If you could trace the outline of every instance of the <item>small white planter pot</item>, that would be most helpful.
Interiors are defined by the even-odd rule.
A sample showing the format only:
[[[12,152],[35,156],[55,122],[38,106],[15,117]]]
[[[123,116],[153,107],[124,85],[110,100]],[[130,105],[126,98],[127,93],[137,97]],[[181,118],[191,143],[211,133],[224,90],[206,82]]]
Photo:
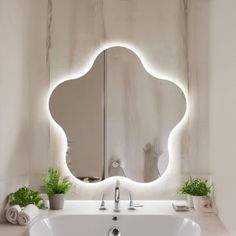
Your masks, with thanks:
[[[49,197],[49,205],[51,210],[59,210],[63,209],[64,205],[64,194],[55,194]]]
[[[212,210],[212,207],[211,200],[209,196],[192,196],[194,208],[196,211],[203,212],[208,212]]]
[[[194,207],[193,203],[193,199],[191,195],[189,194],[186,195],[187,204],[189,208],[193,208]]]

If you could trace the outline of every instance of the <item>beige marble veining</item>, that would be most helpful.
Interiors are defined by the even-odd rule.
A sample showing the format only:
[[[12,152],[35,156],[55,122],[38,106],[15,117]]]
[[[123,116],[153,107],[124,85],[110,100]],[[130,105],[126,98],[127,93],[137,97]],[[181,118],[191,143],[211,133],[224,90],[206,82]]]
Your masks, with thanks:
[[[50,53],[50,79],[52,87],[64,78],[69,77],[75,73],[78,75],[83,72],[95,51],[108,45],[118,46],[122,44],[136,48],[142,54],[142,58],[148,66],[155,74],[157,78],[166,78],[180,84],[185,91],[188,92],[187,61],[187,55],[186,6],[185,1],[179,0],[150,0],[148,3],[141,0],[120,1],[108,0],[82,0],[78,1],[70,0],[68,1],[58,0],[52,2],[51,46]],[[138,187],[137,191],[140,198],[145,197],[153,199],[157,197],[166,198],[171,198],[175,196],[175,191],[180,182],[188,171],[188,137],[187,122],[185,125],[174,134],[172,154],[172,164],[169,168],[169,173],[165,180],[168,187],[162,188],[160,183],[154,188],[150,186],[148,191]],[[64,141],[60,138],[62,133],[52,127],[51,132],[50,159],[58,166],[62,166],[63,154],[60,148]],[[102,189],[97,186],[89,187],[84,185],[78,184],[78,188],[83,188],[83,191],[78,192],[80,198],[97,198],[101,193]],[[106,189],[106,184],[102,184]]]
[[[49,165],[58,164],[58,159],[62,154],[60,148],[62,144],[58,131],[49,126],[47,103],[48,92],[53,84],[73,73],[82,70],[93,53],[95,49],[111,41],[125,42],[134,45],[142,51],[144,57],[152,68],[160,73],[181,83],[188,93],[190,108],[188,124],[177,135],[175,164],[166,181],[136,188],[138,198],[155,199],[160,198],[164,199],[175,197],[175,190],[188,172],[209,174],[211,161],[217,156],[220,163],[223,156],[234,157],[234,142],[232,146],[232,151],[226,155],[225,150],[229,150],[228,141],[235,140],[227,134],[234,133],[229,121],[224,117],[235,118],[231,114],[231,108],[225,110],[228,115],[224,116],[220,104],[227,106],[233,102],[229,92],[225,97],[229,99],[222,103],[218,91],[232,89],[234,84],[228,84],[223,82],[234,78],[234,66],[231,62],[235,61],[232,55],[234,51],[234,21],[235,1],[183,0],[74,0],[21,0],[1,0],[0,4],[1,44],[1,108],[12,108],[14,112],[3,112],[2,121],[1,163],[0,167],[3,177],[1,181],[1,204],[5,200],[8,193],[19,186],[28,182],[28,167],[30,171],[30,185],[37,188],[41,185],[39,176],[46,172]],[[16,132],[19,127],[14,127],[11,122],[15,118],[19,121],[30,119],[30,141],[21,146],[31,149],[30,154],[21,155],[18,145],[28,133],[18,137],[8,130]],[[78,198],[100,198],[101,187],[78,185]],[[214,132],[209,135],[209,130],[212,125],[209,121],[209,93],[214,95],[210,99],[210,104],[218,108],[217,112],[210,117],[213,121],[218,116],[218,123],[213,123]],[[22,173],[26,175],[9,188],[8,184]],[[211,137],[218,140],[216,144],[217,148],[211,153],[209,149],[212,143]],[[222,179],[221,164],[219,164],[219,182],[226,186]],[[25,98],[29,91],[29,99],[21,99],[20,90],[23,91]],[[215,128],[221,126],[223,131],[218,136]],[[220,81],[218,90],[215,87],[215,77]],[[230,203],[226,209],[222,204],[222,210],[227,212],[231,207]],[[232,159],[228,159],[228,166],[233,168]],[[102,184],[102,188],[109,188],[109,182]],[[227,182],[231,173],[230,171],[224,176]],[[134,183],[125,183],[129,187],[138,186]],[[25,117],[30,102],[30,115]],[[229,190],[222,191],[222,188],[218,185],[222,195]],[[10,165],[8,177],[4,174]],[[224,129],[223,124],[227,124],[228,129]],[[13,104],[12,97],[17,98]],[[223,148],[221,138],[225,142]],[[9,99],[11,92],[13,96]],[[209,85],[209,76],[211,81]]]
[[[158,74],[172,79],[182,84],[191,99],[190,105],[190,117],[187,125],[176,133],[174,156],[174,161],[167,179],[163,182],[140,187],[135,184],[139,198],[153,199],[158,198],[166,199],[176,197],[175,191],[184,177],[191,170],[197,173],[209,171],[207,136],[208,129],[207,102],[207,89],[204,85],[207,75],[207,71],[199,72],[205,61],[200,60],[206,56],[206,33],[207,20],[207,1],[187,1],[177,0],[153,0],[145,1],[139,0],[127,1],[121,0],[117,1],[111,0],[56,0],[48,1],[30,1],[31,15],[24,14],[31,19],[26,22],[31,22],[30,55],[29,73],[30,77],[31,130],[30,179],[31,186],[38,188],[41,184],[39,178],[52,163],[60,166],[60,157],[65,155],[60,149],[63,143],[57,131],[53,126],[49,127],[47,97],[51,86],[67,76],[83,70],[87,62],[96,49],[107,43],[114,42],[124,42],[138,48],[142,53],[149,66]],[[93,198],[99,198],[102,191],[101,187],[78,185],[78,197],[86,199]],[[103,188],[108,188],[109,184],[105,183]],[[190,51],[191,55],[187,55],[186,50]],[[188,67],[192,68],[187,75]],[[189,56],[191,61],[186,63]],[[192,41],[187,44],[186,39]],[[49,72],[51,85],[49,85]],[[188,27],[188,33],[186,29],[186,23]],[[194,51],[195,45],[199,45]],[[131,186],[126,182],[127,187]]]

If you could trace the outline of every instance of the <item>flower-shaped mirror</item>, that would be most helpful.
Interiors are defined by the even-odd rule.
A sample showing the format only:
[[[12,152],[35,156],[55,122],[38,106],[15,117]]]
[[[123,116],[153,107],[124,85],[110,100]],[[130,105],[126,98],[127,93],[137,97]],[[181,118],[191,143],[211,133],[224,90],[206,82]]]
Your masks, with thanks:
[[[70,170],[78,179],[88,182],[97,182],[111,176],[124,176],[138,182],[150,182],[160,177],[166,169],[169,161],[168,140],[170,133],[183,117],[186,109],[186,101],[182,90],[175,84],[169,81],[156,78],[152,76],[146,71],[137,55],[129,49],[121,47],[112,47],[104,51],[97,57],[88,73],[79,78],[65,81],[56,87],[51,95],[49,104],[52,117],[63,129],[67,137],[68,147],[65,157]]]

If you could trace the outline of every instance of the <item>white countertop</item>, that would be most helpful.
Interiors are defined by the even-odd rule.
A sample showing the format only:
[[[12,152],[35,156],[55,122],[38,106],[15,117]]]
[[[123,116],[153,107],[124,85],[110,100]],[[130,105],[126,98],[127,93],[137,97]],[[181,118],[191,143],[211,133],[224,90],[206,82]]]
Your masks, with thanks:
[[[107,209],[108,210],[102,211],[98,209],[100,205],[100,201],[84,201],[75,200],[71,201],[66,201],[65,206],[63,210],[54,211],[46,210],[40,210],[40,214],[37,218],[33,220],[29,226],[25,226],[13,225],[6,223],[0,225],[0,236],[27,236],[27,231],[28,227],[36,221],[43,218],[52,216],[65,214],[94,215],[139,215],[137,214],[146,215],[174,215],[191,219],[198,223],[200,225],[202,232],[201,236],[227,236],[229,235],[226,230],[222,223],[217,216],[213,213],[200,213],[193,210],[186,212],[175,212],[172,206],[172,201],[134,201],[135,204],[138,203],[144,206],[142,207],[137,207],[135,211],[131,211],[127,209],[129,202],[127,201],[120,201],[120,207],[121,211],[117,213],[113,212],[114,205],[113,201],[105,201]]]

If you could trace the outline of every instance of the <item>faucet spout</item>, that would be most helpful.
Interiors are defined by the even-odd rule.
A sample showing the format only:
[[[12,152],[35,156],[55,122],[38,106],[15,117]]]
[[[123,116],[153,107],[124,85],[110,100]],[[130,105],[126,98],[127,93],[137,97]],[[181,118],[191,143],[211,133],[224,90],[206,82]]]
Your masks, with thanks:
[[[120,210],[119,206],[120,198],[120,181],[118,180],[117,179],[115,187],[114,200],[114,210],[115,212],[119,212]]]

